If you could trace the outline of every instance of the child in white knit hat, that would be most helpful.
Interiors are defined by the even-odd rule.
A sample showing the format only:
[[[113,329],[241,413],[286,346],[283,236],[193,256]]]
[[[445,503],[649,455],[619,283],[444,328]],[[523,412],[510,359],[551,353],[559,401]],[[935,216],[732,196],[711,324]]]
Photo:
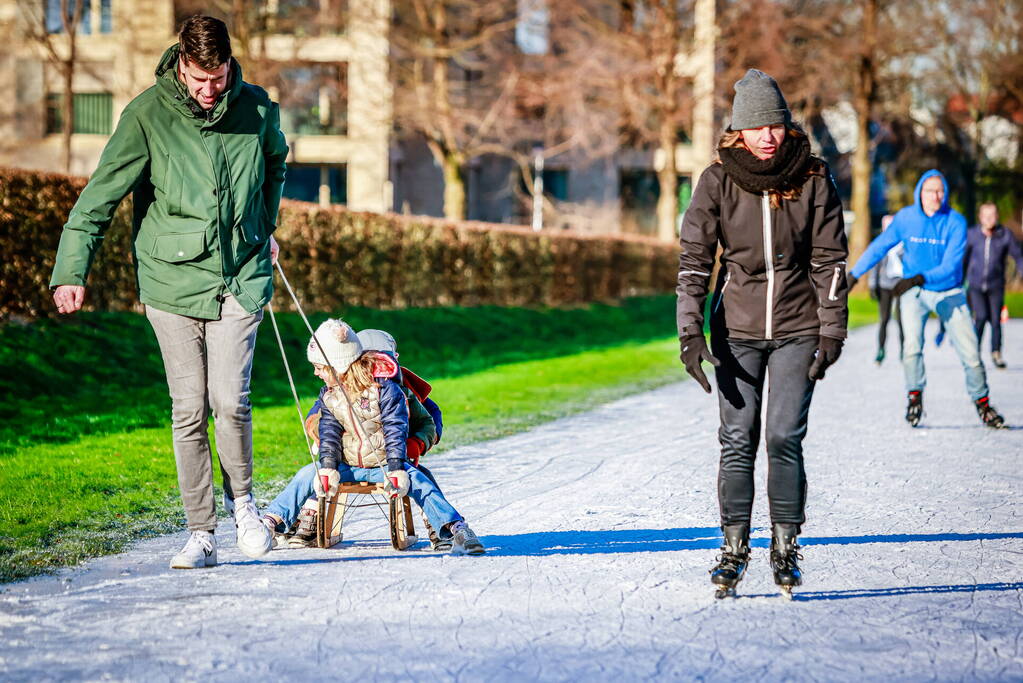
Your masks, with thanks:
[[[486,551],[478,538],[447,500],[433,481],[409,462],[406,449],[409,427],[409,409],[405,393],[395,380],[399,371],[397,363],[387,354],[366,351],[352,328],[342,320],[330,319],[320,325],[307,347],[307,357],[314,367],[314,372],[325,384],[318,397],[325,407],[318,424],[320,471],[311,464],[302,468],[283,491],[268,507],[262,520],[272,531],[283,532],[295,522],[304,502],[325,486],[333,487],[339,481],[389,482],[395,495],[408,495],[422,508],[430,523],[441,538],[450,538],[452,554],[481,554]]]

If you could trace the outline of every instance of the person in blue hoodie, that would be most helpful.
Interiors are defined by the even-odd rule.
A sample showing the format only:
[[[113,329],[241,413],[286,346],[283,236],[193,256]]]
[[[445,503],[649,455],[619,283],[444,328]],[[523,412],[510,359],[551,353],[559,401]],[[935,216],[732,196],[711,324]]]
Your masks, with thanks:
[[[967,228],[965,218],[949,206],[947,181],[940,172],[932,169],[924,173],[916,185],[914,205],[903,208],[896,215],[890,227],[874,239],[850,272],[853,283],[878,263],[887,252],[899,243],[903,244],[903,277],[892,288],[893,296],[899,299],[904,334],[903,363],[908,396],[906,419],[914,428],[919,424],[923,410],[922,395],[926,382],[923,352],[925,321],[933,311],[943,323],[965,372],[967,390],[983,423],[992,428],[1004,427],[1004,420],[991,405],[985,370],[980,357],[979,346],[963,288],[963,265]]]
[[[1002,335],[1000,317],[1003,306],[1006,280],[1005,263],[1009,255],[1015,260],[1018,275],[1023,273],[1023,253],[1017,240],[1010,230],[999,224],[997,206],[992,203],[981,204],[978,214],[979,223],[967,232],[965,263],[968,299],[978,340],[982,340],[985,326],[991,324],[991,354],[993,363],[997,368],[1004,369],[1006,364],[1002,356]]]

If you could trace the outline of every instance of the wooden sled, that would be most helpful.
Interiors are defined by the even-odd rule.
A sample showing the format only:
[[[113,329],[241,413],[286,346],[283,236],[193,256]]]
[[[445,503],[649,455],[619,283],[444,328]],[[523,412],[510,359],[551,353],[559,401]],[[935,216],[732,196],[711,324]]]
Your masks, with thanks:
[[[410,502],[408,496],[397,498],[390,498],[384,484],[368,482],[341,482],[333,495],[317,497],[318,508],[316,538],[317,546],[321,548],[328,548],[340,543],[343,537],[343,521],[351,509],[366,505],[357,505],[350,501],[350,496],[377,495],[387,498],[391,541],[393,549],[401,551],[409,549],[417,543]]]

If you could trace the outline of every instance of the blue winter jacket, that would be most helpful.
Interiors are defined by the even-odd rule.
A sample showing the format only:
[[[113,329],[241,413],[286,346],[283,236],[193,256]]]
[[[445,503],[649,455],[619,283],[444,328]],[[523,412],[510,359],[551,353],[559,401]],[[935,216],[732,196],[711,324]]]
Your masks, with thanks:
[[[961,286],[963,278],[963,259],[966,243],[966,222],[963,216],[949,206],[949,195],[947,182],[940,172],[932,169],[923,174],[916,185],[914,205],[903,208],[895,216],[891,226],[874,239],[851,271],[852,276],[859,278],[878,263],[887,252],[901,241],[905,247],[902,257],[904,279],[923,274],[924,280],[923,289],[934,291],[945,291]],[[939,210],[932,216],[927,216],[921,206],[921,190],[925,181],[932,176],[940,177],[945,189],[945,197]]]
[[[1010,230],[1001,225],[996,225],[990,236],[986,236],[978,224],[968,230],[965,261],[966,280],[970,287],[983,292],[1005,290],[1005,262],[1007,256],[1011,256],[1015,261],[1018,273],[1023,274],[1023,254],[1018,241]]]
[[[388,471],[404,469],[407,462],[406,451],[406,441],[408,436],[409,412],[405,394],[399,385],[391,379],[380,378],[376,380],[380,386],[379,402],[386,454]],[[337,468],[342,461],[343,446],[342,441],[343,426],[329,410],[322,410],[318,428],[320,440],[319,453],[321,467]],[[319,399],[321,402],[327,390],[326,386],[320,390]]]

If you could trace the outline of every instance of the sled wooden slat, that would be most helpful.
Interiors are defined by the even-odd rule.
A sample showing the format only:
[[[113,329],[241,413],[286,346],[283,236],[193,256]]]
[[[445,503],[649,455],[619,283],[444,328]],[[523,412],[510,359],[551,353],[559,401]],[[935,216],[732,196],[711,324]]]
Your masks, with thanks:
[[[336,492],[331,496],[318,498],[317,547],[328,548],[342,541],[342,524],[349,505],[349,495],[380,495],[388,498],[390,536],[393,549],[406,550],[417,542],[409,498],[405,495],[399,499],[390,499],[384,484],[368,482],[343,482],[338,485]]]

